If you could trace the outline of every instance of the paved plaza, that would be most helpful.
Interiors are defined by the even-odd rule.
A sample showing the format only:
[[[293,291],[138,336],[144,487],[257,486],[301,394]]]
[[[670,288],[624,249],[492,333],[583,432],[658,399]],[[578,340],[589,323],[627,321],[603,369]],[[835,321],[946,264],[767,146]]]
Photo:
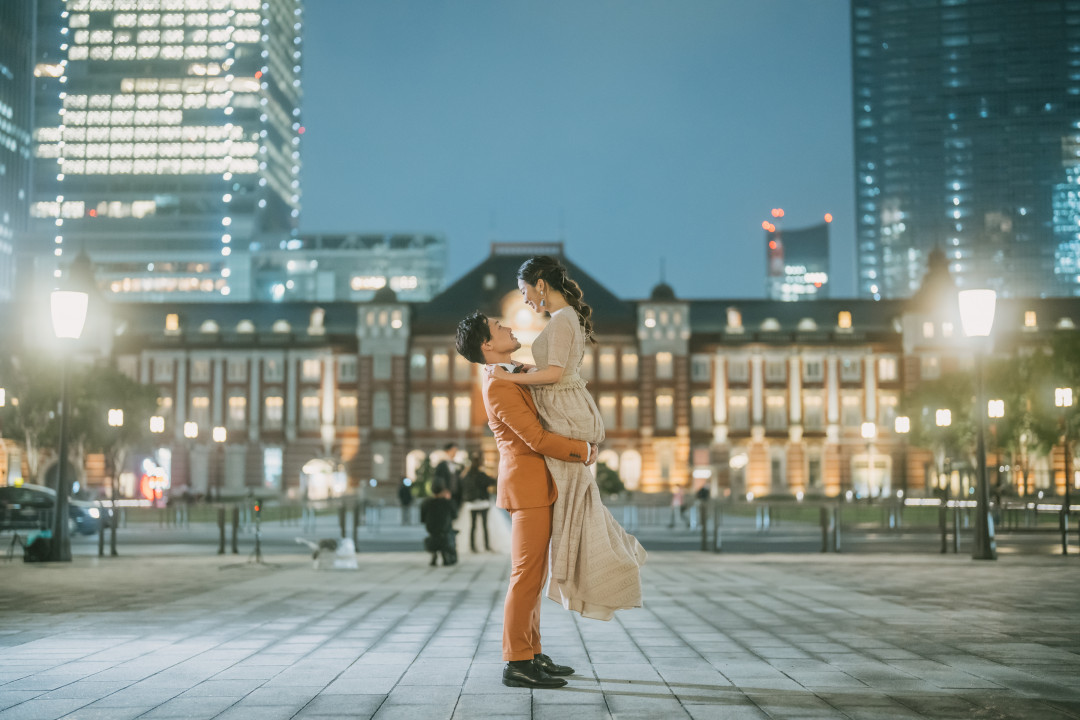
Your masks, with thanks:
[[[593,718],[849,718],[853,720],[920,718],[1080,718],[1080,558],[1004,557],[996,563],[976,562],[965,556],[652,554],[645,573],[647,606],[606,623],[580,619],[546,602],[542,623],[546,653],[578,670],[564,690],[509,689],[500,684],[502,603],[509,566],[505,555],[466,553],[455,568],[430,568],[423,553],[362,554],[359,571],[317,571],[300,555],[273,558],[278,567],[259,567],[213,557],[77,558],[72,565],[0,564],[0,720],[51,718],[255,718],[351,718],[402,719],[520,718],[589,720]]]

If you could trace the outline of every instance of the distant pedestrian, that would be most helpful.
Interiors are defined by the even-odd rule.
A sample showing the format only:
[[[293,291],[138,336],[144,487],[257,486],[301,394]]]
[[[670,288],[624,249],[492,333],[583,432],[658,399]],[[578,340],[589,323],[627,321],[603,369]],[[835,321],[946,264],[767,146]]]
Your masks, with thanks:
[[[412,482],[409,478],[404,478],[400,484],[398,492],[398,497],[401,508],[401,525],[409,525],[411,522],[411,513],[410,509],[413,501]]]
[[[460,468],[456,461],[456,456],[458,452],[458,445],[452,442],[444,446],[444,459],[435,466],[432,494],[436,494],[442,487],[450,490],[454,511],[455,518],[460,509],[463,498]]]
[[[435,496],[427,498],[421,505],[421,521],[427,529],[429,535],[425,540],[425,547],[432,555],[430,566],[437,566],[438,555],[442,556],[443,566],[449,566],[457,563],[455,532],[452,527],[454,512],[449,488],[442,487]]]
[[[490,506],[490,496],[491,488],[496,485],[496,480],[484,472],[481,466],[481,458],[479,453],[472,453],[470,457],[469,468],[462,477],[463,495],[466,504],[470,510],[471,521],[470,532],[470,548],[473,553],[477,553],[476,533],[478,523],[482,526],[484,550],[491,551],[490,547],[487,517]]]
[[[671,518],[668,528],[675,528],[677,524],[683,524],[684,520],[685,507],[684,502],[684,492],[682,486],[676,486],[673,491],[671,509],[672,507]]]

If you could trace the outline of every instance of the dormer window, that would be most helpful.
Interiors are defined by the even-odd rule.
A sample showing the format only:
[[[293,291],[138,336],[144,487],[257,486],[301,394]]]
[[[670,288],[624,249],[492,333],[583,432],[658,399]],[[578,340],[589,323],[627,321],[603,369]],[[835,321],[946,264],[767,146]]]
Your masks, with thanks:
[[[801,332],[812,332],[818,329],[816,323],[812,318],[804,318],[799,321],[796,329]]]
[[[761,325],[761,330],[767,332],[776,332],[781,330],[781,326],[779,322],[776,318],[766,318]]]
[[[726,322],[728,331],[736,331],[742,329],[742,319],[741,312],[735,308],[728,308],[726,311],[727,320]]]
[[[200,333],[207,334],[215,334],[219,332],[219,326],[213,319],[205,320],[200,327]]]
[[[291,332],[291,324],[287,320],[279,319],[272,324],[272,333],[286,334]]]
[[[840,311],[838,314],[837,327],[842,330],[850,330],[852,327],[852,317],[850,311]]]
[[[171,313],[166,316],[165,327],[164,331],[166,335],[180,335],[179,316],[175,313]]]
[[[236,332],[239,334],[253,334],[255,331],[255,324],[250,320],[246,319],[239,322],[236,327]]]
[[[325,309],[321,308],[315,308],[311,312],[307,331],[309,335],[325,335],[325,330],[324,322],[325,320]]]
[[[1024,320],[1024,327],[1027,329],[1037,329],[1037,316],[1036,311],[1032,310],[1025,311]]]
[[[497,284],[497,279],[494,273],[486,273],[483,278],[483,288],[490,291],[495,289]]]

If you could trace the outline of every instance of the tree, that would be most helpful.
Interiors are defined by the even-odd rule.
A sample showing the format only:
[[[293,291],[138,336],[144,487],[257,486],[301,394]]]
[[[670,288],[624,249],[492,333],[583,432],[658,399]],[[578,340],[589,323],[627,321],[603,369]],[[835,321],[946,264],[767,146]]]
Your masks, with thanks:
[[[973,421],[974,383],[972,375],[964,372],[957,372],[921,384],[904,395],[901,404],[901,412],[909,417],[911,422],[910,437],[911,444],[932,450],[938,474],[944,473],[945,458],[963,457],[975,465],[974,455],[976,427]],[[950,422],[947,426],[938,426],[937,421],[937,410],[949,410]]]
[[[1030,477],[1035,458],[1045,456],[1050,452],[1057,440],[1056,422],[1046,411],[1046,403],[1039,397],[1048,391],[1052,399],[1053,390],[1044,388],[1048,359],[1043,352],[1032,354],[1022,354],[994,361],[988,368],[988,397],[1005,401],[1003,418],[991,420],[991,431],[996,443],[1007,455],[1010,466],[1019,471],[1024,495],[1031,494]]]
[[[625,486],[618,472],[603,462],[598,462],[596,480],[599,490],[602,495],[617,495],[625,490]]]
[[[4,407],[0,409],[0,422],[7,436],[21,441],[31,480],[39,483],[42,479],[42,458],[55,458],[59,431],[58,409],[60,398],[60,370],[56,363],[43,357],[6,356],[0,359],[0,384],[5,387],[7,399]]]

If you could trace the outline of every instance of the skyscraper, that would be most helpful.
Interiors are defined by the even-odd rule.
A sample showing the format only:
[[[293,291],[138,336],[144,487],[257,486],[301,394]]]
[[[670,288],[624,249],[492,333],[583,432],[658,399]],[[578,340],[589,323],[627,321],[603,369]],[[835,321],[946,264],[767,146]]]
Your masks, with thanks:
[[[300,203],[302,0],[40,0],[36,76],[34,239],[39,271],[59,277],[64,261],[82,250],[91,255],[104,289],[116,299],[193,301],[248,298],[251,292],[251,251],[263,248],[285,248],[297,232]]]
[[[887,0],[852,0],[853,72],[856,180],[858,290],[863,297],[907,297],[917,288],[930,252],[937,246],[945,252],[959,287],[984,285],[1011,296],[1080,295],[1080,51],[1080,3],[1075,0]]]
[[[32,103],[31,90],[31,74],[35,2],[0,2],[0,302],[11,300],[14,292],[15,278],[16,247],[26,230],[30,200],[31,136]]]
[[[765,229],[767,272],[766,290],[769,299],[787,301],[818,299],[828,297],[829,267],[829,229],[830,215],[827,221],[810,227],[795,229],[784,229],[770,223]]]

